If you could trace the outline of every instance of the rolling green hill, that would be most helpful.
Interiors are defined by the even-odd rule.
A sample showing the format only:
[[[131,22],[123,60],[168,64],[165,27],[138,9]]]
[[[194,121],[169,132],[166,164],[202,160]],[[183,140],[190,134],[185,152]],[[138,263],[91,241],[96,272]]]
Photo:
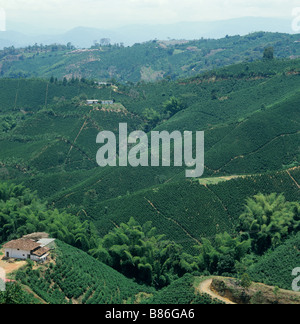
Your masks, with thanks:
[[[298,262],[300,255],[299,249],[300,237],[299,232],[297,235],[293,236],[282,245],[275,250],[267,254],[259,260],[259,262],[251,267],[249,271],[252,277],[257,281],[262,282],[266,284],[271,284],[283,288],[291,290],[291,276],[293,269],[298,268]]]
[[[300,202],[300,135],[299,131],[300,117],[300,60],[278,59],[241,63],[177,81],[165,80],[153,83],[99,85],[85,80],[62,81],[35,79],[0,79],[1,100],[0,105],[0,180],[24,185],[34,191],[38,192],[39,197],[48,201],[48,206],[59,208],[83,222],[90,221],[94,226],[100,239],[133,216],[141,225],[150,222],[169,240],[181,245],[186,253],[197,254],[196,246],[201,249],[206,238],[213,242],[217,234],[228,233],[234,238],[239,235],[238,226],[248,198],[258,194],[283,193],[288,202]],[[96,143],[96,136],[102,129],[118,133],[119,123],[127,123],[129,132],[136,130],[155,131],[205,131],[205,173],[203,179],[186,179],[184,167],[154,167],[100,168],[96,162],[96,154],[99,147]],[[59,249],[65,262],[58,258],[55,266],[47,269],[20,274],[20,278],[47,302],[68,302],[71,298],[74,302],[101,303],[132,301],[139,292],[149,292],[102,265],[96,264],[102,272],[95,278],[89,269],[80,272],[80,284],[72,285],[75,273],[84,264],[95,266],[96,260],[59,242]],[[257,270],[257,279],[286,288],[288,283],[287,279],[281,281],[271,273],[271,260],[284,257],[285,245],[281,245],[271,254],[257,258],[257,262],[249,270],[253,275]],[[87,105],[86,100],[91,98],[102,100],[115,99],[115,105]],[[170,102],[180,103],[173,112],[165,110]],[[179,284],[187,288],[191,283],[186,276]],[[188,295],[187,302],[193,302],[195,296]],[[87,286],[86,281],[93,281],[93,287]],[[264,35],[251,41],[256,42],[261,38],[272,35]],[[163,300],[162,296],[158,295],[152,300]],[[287,262],[293,259],[293,254],[286,257]],[[76,264],[75,270],[68,265],[72,263]],[[174,286],[169,286],[171,293]]]
[[[144,286],[140,286],[83,252],[60,241],[56,241],[57,246],[53,256],[53,263],[50,263],[46,266],[41,266],[37,269],[33,270],[28,267],[19,271],[16,275],[17,280],[28,287],[48,304],[64,304],[68,303],[93,304],[113,304],[134,303],[140,294],[151,295],[153,290]]]
[[[299,35],[293,35],[274,33],[255,32],[246,36],[232,36],[217,40],[211,39],[205,39],[189,41],[183,40],[177,40],[162,41],[156,40],[141,44],[136,44],[128,48],[122,45],[94,46],[89,49],[74,50],[71,46],[34,46],[23,49],[8,48],[0,52],[1,76],[14,78],[23,77],[40,77],[49,78],[53,76],[60,79],[67,78],[83,78],[102,80],[109,80],[113,78],[121,82],[155,81],[165,78],[174,79],[198,74],[202,72],[245,61],[252,61],[262,58],[264,49],[268,47],[273,47],[278,58],[296,57],[300,53],[299,42]]]
[[[233,203],[227,203],[225,210],[219,200],[207,187],[185,181],[183,168],[98,168],[95,157],[98,147],[95,140],[99,130],[117,131],[119,122],[127,122],[130,130],[142,129],[145,122],[141,114],[145,107],[151,107],[161,113],[164,102],[173,95],[185,102],[187,108],[157,125],[156,130],[205,130],[205,176],[244,175],[260,174],[272,171],[274,175],[285,175],[287,186],[297,186],[286,173],[276,173],[281,170],[299,165],[299,91],[300,79],[298,73],[300,69],[300,60],[290,61],[256,62],[247,65],[248,69],[242,64],[183,81],[126,87],[125,91],[104,89],[83,83],[53,84],[37,80],[0,80],[3,93],[3,101],[0,106],[4,117],[13,109],[15,123],[12,128],[1,135],[1,149],[0,156],[2,165],[1,174],[3,179],[11,179],[24,182],[28,187],[39,191],[40,196],[54,202],[59,207],[74,205],[81,209],[88,210],[91,218],[100,221],[104,208],[112,204],[114,209],[109,208],[109,216],[116,220],[131,217],[125,211],[132,204],[152,213],[157,214],[148,201],[155,198],[147,194],[153,192],[157,198],[170,195],[171,202],[179,195],[188,200],[186,205],[192,217],[204,200],[218,210],[217,215],[222,215]],[[113,92],[116,100],[124,106],[126,110],[116,111],[101,107],[91,107],[84,104],[84,100],[75,98],[82,93],[98,98],[107,98],[108,92]],[[180,208],[185,204],[180,203],[175,209],[168,205],[160,211],[167,218],[175,213],[179,219],[184,217]],[[198,197],[194,207],[190,206],[190,191]],[[247,182],[252,177],[246,177],[228,182]],[[125,208],[120,208],[120,213],[115,211],[121,204],[121,199],[126,201]],[[211,92],[217,88],[218,99],[212,99]],[[230,229],[230,224],[226,219],[222,227]],[[245,193],[239,202],[241,207],[247,195]],[[136,215],[139,209],[129,208]],[[265,183],[272,176],[265,175]],[[211,215],[211,209],[204,207],[207,212]],[[238,216],[239,210],[234,213],[233,218]],[[211,228],[220,223],[216,221],[214,226],[209,222]],[[229,184],[225,183],[214,186],[219,187]],[[134,91],[139,95],[129,96]],[[199,238],[199,233],[191,236]],[[206,212],[202,217],[207,220]],[[28,106],[32,99],[32,108]],[[118,204],[112,203],[117,198]]]

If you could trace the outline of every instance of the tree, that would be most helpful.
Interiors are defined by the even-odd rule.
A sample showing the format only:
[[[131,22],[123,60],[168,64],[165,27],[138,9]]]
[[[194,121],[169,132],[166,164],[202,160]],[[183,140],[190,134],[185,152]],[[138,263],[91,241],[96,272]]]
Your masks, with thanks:
[[[4,292],[0,292],[0,304],[7,304],[5,305],[12,304],[25,304],[26,302],[26,298],[24,293],[19,285],[15,283],[11,283],[6,285],[6,289]]]
[[[146,108],[143,113],[143,117],[147,120],[146,131],[147,132],[154,128],[160,121],[162,117],[161,117],[160,113],[155,110],[151,108]]]
[[[266,48],[265,48],[263,56],[263,58],[269,60],[273,60],[274,58],[274,48],[272,47],[268,47]]]
[[[81,249],[87,251],[97,246],[97,237],[95,229],[91,223],[87,222],[82,222],[79,217],[64,212],[60,212],[56,209],[52,209],[47,206],[47,202],[43,202],[38,199],[37,194],[32,192],[21,185],[16,186],[12,184],[0,183],[0,242],[4,242],[9,240],[16,239],[33,232],[46,232],[52,236]]]
[[[64,77],[63,80],[63,84],[65,87],[68,83],[68,81],[66,77]]]
[[[252,198],[247,199],[247,202],[244,213],[240,217],[240,222],[239,229],[244,237],[252,239],[252,248],[255,253],[262,254],[271,247],[274,248],[283,242],[288,236],[290,234],[300,230],[300,207],[299,203],[293,202],[287,202],[283,194],[279,195],[275,193],[266,196],[260,193]]]
[[[252,283],[252,281],[250,277],[247,273],[244,273],[241,278],[241,286],[245,289],[247,289],[251,287]]]
[[[67,45],[67,49],[70,50],[74,49],[75,48],[70,41],[69,43],[68,41]]]
[[[178,99],[174,97],[171,97],[170,100],[166,101],[163,106],[164,106],[164,110],[165,112],[170,114],[171,117],[180,111],[187,108],[186,107],[179,99]]]
[[[108,38],[102,38],[100,41],[100,45],[103,46],[109,46],[111,42],[112,41]]]
[[[193,257],[183,252],[183,248],[175,243],[170,241],[166,240],[164,235],[160,235],[156,233],[156,228],[153,227],[151,222],[147,222],[142,226],[132,217],[127,224],[123,223],[108,234],[101,240],[101,244],[95,249],[91,251],[92,255],[121,273],[130,278],[134,278],[137,282],[161,288],[169,284],[173,278],[181,277],[186,273],[196,271],[198,267]]]
[[[214,88],[211,92],[211,96],[212,100],[217,100],[218,98],[217,94],[217,90],[215,89]]]
[[[222,275],[225,273],[232,273],[236,272],[236,262],[241,260],[250,250],[251,246],[251,241],[249,240],[242,241],[240,237],[235,238],[225,232],[225,233],[216,235],[214,242],[214,245],[209,239],[202,239],[202,245],[195,247],[200,252],[198,258],[198,263],[199,267],[203,270],[207,270],[211,273],[217,273],[218,275]]]

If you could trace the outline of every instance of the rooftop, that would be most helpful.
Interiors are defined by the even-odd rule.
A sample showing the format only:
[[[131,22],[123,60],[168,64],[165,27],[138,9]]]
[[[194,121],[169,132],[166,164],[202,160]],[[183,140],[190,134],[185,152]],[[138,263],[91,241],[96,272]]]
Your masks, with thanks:
[[[37,233],[33,233],[28,235],[23,236],[23,239],[30,239],[36,241],[41,240],[39,239],[44,239],[49,238],[49,234],[44,232],[35,232]]]
[[[40,257],[49,252],[50,250],[49,248],[45,247],[40,247],[39,249],[35,250],[32,254],[37,256]]]
[[[40,247],[40,244],[39,244],[32,240],[28,239],[17,239],[19,240],[14,240],[9,242],[4,245],[3,246],[4,249],[9,249],[7,248],[13,249],[17,249],[25,251],[31,251],[36,249]]]
[[[47,246],[47,245],[52,243],[56,240],[52,238],[43,238],[37,241],[37,243],[42,247]]]

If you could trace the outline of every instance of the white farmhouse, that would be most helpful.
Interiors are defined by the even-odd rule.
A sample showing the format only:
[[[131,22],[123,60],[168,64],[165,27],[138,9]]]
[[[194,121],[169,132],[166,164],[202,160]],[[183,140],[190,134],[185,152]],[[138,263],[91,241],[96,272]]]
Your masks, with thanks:
[[[90,100],[87,100],[87,104],[89,105],[98,104],[99,102],[99,100],[95,100],[94,99]]]
[[[45,262],[46,261],[49,254],[50,248],[45,245],[43,247],[42,244],[34,241],[30,239],[26,239],[22,238],[23,239],[14,240],[9,242],[4,245],[3,246],[5,253],[5,257],[9,258],[20,259],[24,260],[29,259],[35,261],[41,262]]]

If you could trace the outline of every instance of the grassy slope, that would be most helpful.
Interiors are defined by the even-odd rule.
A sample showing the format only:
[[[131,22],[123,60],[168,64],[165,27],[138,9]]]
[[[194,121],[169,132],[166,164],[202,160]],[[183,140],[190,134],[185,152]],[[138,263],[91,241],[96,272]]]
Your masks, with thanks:
[[[3,59],[2,75],[7,76],[29,75],[31,77],[45,77],[49,78],[53,75],[60,78],[73,76],[78,77],[105,79],[115,78],[122,81],[156,80],[166,76],[177,77],[186,77],[219,67],[245,61],[251,61],[261,58],[265,47],[273,46],[277,56],[281,58],[299,55],[299,46],[295,42],[300,36],[275,33],[255,33],[245,36],[236,36],[215,40],[196,40],[189,42],[165,42],[155,41],[123,48],[113,47],[102,48],[101,50],[76,52],[68,51],[26,54],[23,58],[12,61],[9,55]]]
[[[75,303],[100,304],[121,304],[125,302],[134,302],[137,296],[141,293],[153,293],[152,289],[137,284],[85,253],[60,241],[56,241],[57,247],[54,253],[53,260],[54,264],[41,265],[39,269],[31,270],[21,270],[17,273],[16,278],[31,289],[47,303],[56,304],[67,303],[71,300]]]
[[[153,297],[146,301],[146,303],[153,304],[173,304],[171,305],[179,304],[183,305],[188,304],[221,304],[221,302],[214,300],[209,296],[205,294],[199,294],[196,290],[194,285],[195,279],[192,275],[185,275],[185,276],[177,280],[171,284],[167,287],[156,293]]]
[[[293,269],[299,267],[300,253],[300,232],[298,234],[292,237],[283,244],[275,249],[274,251],[270,252],[262,257],[257,264],[256,264],[249,269],[250,274],[254,280],[258,282],[262,282],[266,284],[277,286],[286,289],[291,290],[292,286],[292,282],[295,277],[292,277],[292,273]]]
[[[102,236],[117,223],[128,220],[132,215],[142,222],[151,219],[157,227],[171,238],[181,243],[188,249],[201,240],[201,236],[209,237],[225,230],[231,232],[241,211],[246,197],[259,193],[284,192],[289,200],[299,200],[297,184],[287,172],[276,172],[286,166],[299,163],[298,145],[299,141],[299,96],[298,91],[300,84],[300,60],[287,61],[257,62],[237,65],[198,77],[177,82],[163,82],[156,84],[145,84],[113,91],[114,96],[127,108],[125,112],[92,111],[87,106],[76,106],[67,102],[54,106],[55,97],[69,99],[84,92],[97,98],[107,98],[110,89],[100,89],[82,84],[49,84],[47,102],[49,110],[44,110],[47,82],[36,80],[0,80],[0,86],[4,101],[0,105],[3,114],[15,108],[33,111],[32,115],[27,114],[13,130],[1,136],[1,147],[0,158],[3,168],[0,174],[17,182],[23,182],[32,189],[39,190],[39,194],[60,207],[75,206],[76,211],[81,211],[96,223]],[[158,130],[206,130],[206,177],[222,175],[264,173],[271,170],[270,174],[235,179],[228,182],[205,186],[185,180],[183,168],[122,168],[102,169],[96,166],[95,157],[98,147],[95,142],[97,133],[102,129],[116,131],[120,122],[127,122],[132,130],[138,129],[143,121],[139,116],[144,107],[152,107],[161,112],[164,102],[171,96],[180,97],[189,107],[157,127]],[[212,100],[211,93],[215,89],[219,100]],[[294,179],[299,179],[297,168]]]

